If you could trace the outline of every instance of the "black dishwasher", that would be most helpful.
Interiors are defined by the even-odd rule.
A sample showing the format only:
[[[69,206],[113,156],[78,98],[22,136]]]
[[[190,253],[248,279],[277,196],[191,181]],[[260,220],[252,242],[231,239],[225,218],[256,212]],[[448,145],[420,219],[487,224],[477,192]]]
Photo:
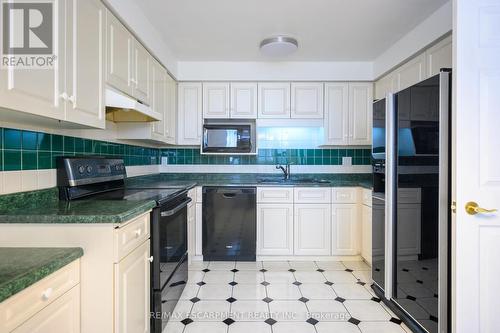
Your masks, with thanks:
[[[255,261],[256,257],[256,187],[203,187],[203,224],[202,233],[203,255],[204,260],[219,261],[233,260],[240,261]]]

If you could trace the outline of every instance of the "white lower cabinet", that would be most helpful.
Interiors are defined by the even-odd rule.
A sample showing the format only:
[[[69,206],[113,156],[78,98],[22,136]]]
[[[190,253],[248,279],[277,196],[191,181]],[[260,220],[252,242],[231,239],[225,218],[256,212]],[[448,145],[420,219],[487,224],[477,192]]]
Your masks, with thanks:
[[[46,307],[34,316],[12,331],[12,333],[80,333],[80,285],[77,285],[69,291]]]
[[[362,234],[361,251],[361,255],[365,261],[371,265],[372,259],[372,208],[366,205],[362,205],[361,212]]]
[[[119,263],[115,264],[115,322],[115,332],[126,333],[148,333],[150,326],[150,261],[148,260],[150,256],[150,241],[148,240],[125,257]]]
[[[202,250],[202,212],[203,210],[201,201],[196,203],[195,208],[195,231],[194,229],[195,237],[195,245],[194,254],[197,256],[201,256],[203,255]]]
[[[294,233],[294,211],[293,204],[269,204],[264,203],[260,204],[257,204],[257,247],[256,251],[257,255],[292,255],[294,251],[293,243]]]
[[[360,240],[361,236],[360,231],[360,222],[358,216],[358,204],[332,204],[332,255],[360,255]]]
[[[190,264],[192,257],[195,253],[196,243],[195,231],[196,229],[196,189],[192,189],[188,192],[188,196],[193,200],[187,205],[187,212],[188,234],[188,260]]]
[[[331,239],[331,204],[294,204],[294,255],[330,255]]]

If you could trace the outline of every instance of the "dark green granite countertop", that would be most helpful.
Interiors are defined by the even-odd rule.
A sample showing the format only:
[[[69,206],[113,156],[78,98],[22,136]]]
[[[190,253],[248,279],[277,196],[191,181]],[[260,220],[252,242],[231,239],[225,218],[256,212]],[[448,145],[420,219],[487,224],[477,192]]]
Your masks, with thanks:
[[[350,187],[357,186],[372,189],[372,174],[292,174],[292,178],[290,182],[271,183],[267,182],[260,182],[261,179],[280,181],[283,177],[280,173],[272,174],[257,174],[243,173],[239,174],[221,173],[163,173],[153,175],[137,177],[132,177],[127,180],[128,184],[145,186],[157,184],[159,182],[173,186],[185,186],[190,187],[195,186],[295,186],[318,187]],[[329,181],[329,183],[296,183],[302,179],[316,179]]]
[[[83,252],[83,248],[16,248],[0,247],[0,302],[21,291],[54,272],[82,256]]]
[[[69,202],[59,200],[57,187],[52,189],[20,193],[0,196],[0,223],[109,223],[122,223],[152,209],[157,204],[152,200],[135,201],[119,200],[77,200]]]

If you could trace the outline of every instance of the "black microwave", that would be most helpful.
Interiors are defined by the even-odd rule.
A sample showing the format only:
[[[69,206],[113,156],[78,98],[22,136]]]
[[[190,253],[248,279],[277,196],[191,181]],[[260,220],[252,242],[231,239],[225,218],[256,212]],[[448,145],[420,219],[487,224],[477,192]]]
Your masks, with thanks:
[[[220,123],[203,124],[203,137],[201,151],[204,154],[255,154],[256,150],[255,139],[255,127],[254,123],[228,123],[224,124]]]

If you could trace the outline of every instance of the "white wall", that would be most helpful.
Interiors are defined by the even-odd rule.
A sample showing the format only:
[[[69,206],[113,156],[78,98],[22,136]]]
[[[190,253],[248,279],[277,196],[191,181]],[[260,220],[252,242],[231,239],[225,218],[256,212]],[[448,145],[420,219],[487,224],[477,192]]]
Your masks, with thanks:
[[[164,43],[159,33],[148,20],[141,10],[133,0],[103,0],[110,9],[119,17],[138,38],[154,55],[167,69],[174,77],[177,77],[177,60],[174,54],[171,50],[168,45]]]
[[[452,31],[452,1],[449,1],[430,16],[378,57],[374,60],[373,67],[373,80],[377,79],[387,72],[417,53],[441,37]]]
[[[178,70],[178,74],[177,78],[181,81],[209,81],[234,81],[241,80],[264,81],[270,80],[275,81],[279,80],[310,81],[371,81],[373,78],[373,68],[371,62],[263,62],[191,62],[179,61],[177,66]]]

